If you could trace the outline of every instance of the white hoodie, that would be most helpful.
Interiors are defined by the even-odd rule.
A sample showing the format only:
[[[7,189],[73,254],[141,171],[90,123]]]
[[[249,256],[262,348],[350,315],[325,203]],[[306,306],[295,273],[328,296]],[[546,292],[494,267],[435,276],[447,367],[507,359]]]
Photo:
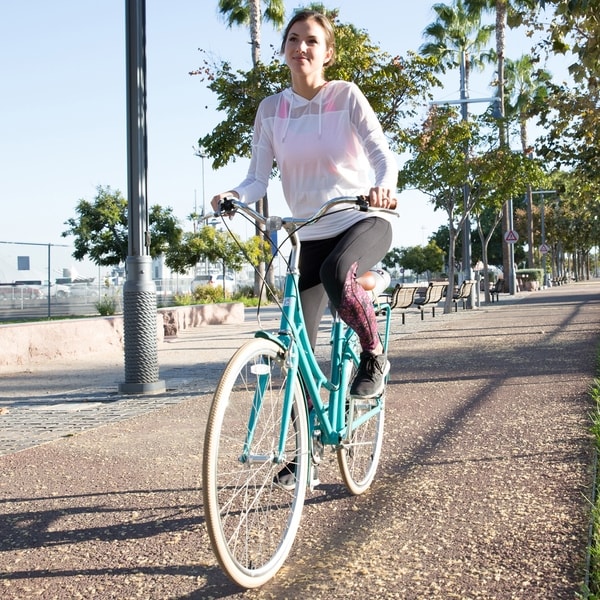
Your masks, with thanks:
[[[275,159],[280,171],[284,195],[292,215],[299,218],[311,216],[326,201],[338,196],[367,194],[374,185],[396,190],[398,167],[376,116],[364,95],[355,84],[343,81],[330,81],[322,88],[312,100],[308,100],[288,89],[264,99],[259,106],[255,121],[251,163],[246,178],[235,190],[243,202],[254,203],[265,195]],[[325,218],[300,230],[302,240],[329,238],[339,234],[356,222],[374,214],[348,210]]]

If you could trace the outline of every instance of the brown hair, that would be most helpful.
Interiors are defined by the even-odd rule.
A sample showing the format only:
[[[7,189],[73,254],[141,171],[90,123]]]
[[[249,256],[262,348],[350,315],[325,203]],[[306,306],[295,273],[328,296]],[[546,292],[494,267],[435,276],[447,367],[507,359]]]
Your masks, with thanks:
[[[332,55],[328,62],[324,66],[328,67],[334,64],[336,56],[335,38],[335,34],[332,23],[330,21],[323,13],[307,9],[296,12],[286,27],[284,32],[280,50],[280,54],[284,55],[286,42],[291,28],[295,23],[306,21],[313,18],[323,29],[325,33],[325,37],[327,48],[332,50]]]

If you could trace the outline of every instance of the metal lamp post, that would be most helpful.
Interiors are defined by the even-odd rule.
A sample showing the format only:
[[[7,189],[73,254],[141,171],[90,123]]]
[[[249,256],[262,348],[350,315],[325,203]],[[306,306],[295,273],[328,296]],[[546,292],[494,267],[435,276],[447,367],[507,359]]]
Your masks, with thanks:
[[[125,370],[125,382],[120,384],[119,390],[124,393],[155,393],[165,391],[165,383],[159,379],[157,340],[157,318],[156,289],[152,276],[152,261],[150,255],[150,240],[147,195],[146,84],[145,31],[145,0],[126,0],[127,68],[127,143],[128,165],[128,256],[126,262],[127,276],[123,290]]]
[[[548,194],[556,194],[558,190],[538,190],[530,192],[533,195],[541,195],[540,208],[541,236],[541,240],[540,249],[542,256],[543,285],[547,287],[546,258],[546,252],[542,249],[546,247],[545,217],[545,200],[544,196]]]
[[[469,98],[464,83],[464,65],[461,60],[461,90],[460,99],[456,100],[433,101],[430,105],[461,105],[461,116],[463,121],[468,121],[468,104],[485,102],[497,104],[498,98],[494,97],[482,98]],[[463,245],[462,255],[463,273],[464,280],[470,280],[473,276],[471,265],[471,232],[470,219],[467,214],[464,220],[462,229]],[[467,212],[470,192],[468,182],[463,185],[463,206],[465,213]],[[467,306],[471,308],[473,303],[471,297],[467,302]]]
[[[208,157],[203,147],[199,147],[194,154],[200,158],[201,158],[202,195],[202,220],[204,225],[206,225],[206,206],[205,183],[205,159]],[[209,265],[207,257],[204,262],[204,274],[208,275],[209,271]]]

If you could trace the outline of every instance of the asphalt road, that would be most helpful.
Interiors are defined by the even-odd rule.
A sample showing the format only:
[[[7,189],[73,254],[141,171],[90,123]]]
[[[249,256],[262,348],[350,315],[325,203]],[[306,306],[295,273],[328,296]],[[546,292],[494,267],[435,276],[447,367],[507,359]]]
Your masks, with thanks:
[[[3,598],[108,598],[389,599],[573,599],[585,581],[594,455],[588,416],[592,408],[588,390],[595,377],[600,326],[600,282],[593,281],[526,294],[478,309],[424,318],[412,311],[404,327],[396,317],[390,350],[391,376],[387,392],[385,447],[378,474],[370,491],[359,498],[347,495],[331,454],[320,471],[321,485],[308,497],[299,534],[287,563],[276,578],[259,590],[239,590],[225,578],[212,555],[203,521],[200,472],[203,427],[214,382],[226,358],[252,330],[254,325],[212,327],[187,333],[160,350],[159,360],[169,390],[155,400],[120,397],[115,391],[122,366],[113,356],[101,364],[53,365],[38,372],[21,372],[1,378],[0,424],[19,432],[25,448],[0,455],[0,592]],[[38,425],[53,422],[43,444],[27,432],[37,412]]]

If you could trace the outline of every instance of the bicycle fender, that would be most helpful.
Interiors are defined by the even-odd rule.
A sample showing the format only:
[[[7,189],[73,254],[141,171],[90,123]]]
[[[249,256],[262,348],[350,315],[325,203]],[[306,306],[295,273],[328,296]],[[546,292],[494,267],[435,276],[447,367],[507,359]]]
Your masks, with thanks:
[[[280,338],[275,334],[268,332],[269,331],[260,330],[260,331],[255,332],[254,338],[260,338],[267,339],[272,341],[278,345],[284,350],[286,349]]]

